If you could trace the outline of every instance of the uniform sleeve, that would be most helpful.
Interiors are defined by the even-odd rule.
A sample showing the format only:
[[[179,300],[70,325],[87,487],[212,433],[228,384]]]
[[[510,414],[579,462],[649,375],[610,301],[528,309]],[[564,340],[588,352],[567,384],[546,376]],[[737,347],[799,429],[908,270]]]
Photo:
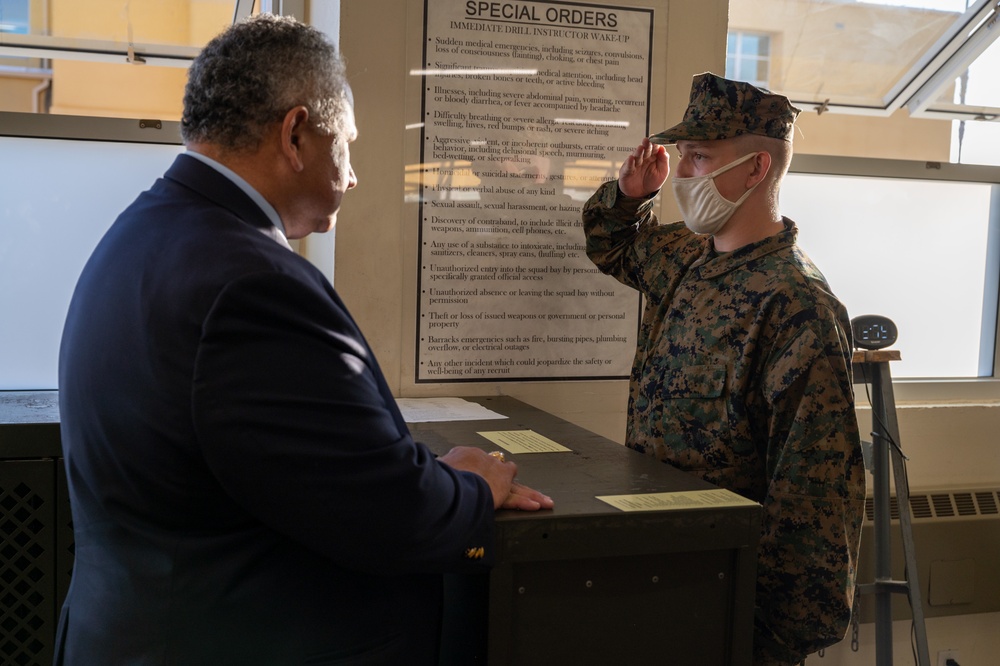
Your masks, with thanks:
[[[644,282],[641,275],[642,261],[637,245],[641,229],[656,225],[656,218],[652,211],[655,194],[645,198],[630,198],[620,193],[616,180],[604,183],[585,204],[582,211],[588,256],[600,271],[615,278],[624,284],[638,290],[643,290]]]
[[[657,193],[641,198],[627,197],[619,191],[617,181],[609,181],[601,186],[584,206],[582,213],[588,256],[600,271],[641,292],[654,301],[670,293],[689,266],[704,254],[707,241],[688,231],[683,222],[661,225],[652,210]]]
[[[463,571],[492,562],[493,501],[487,482],[475,474],[457,471],[438,461],[426,447],[413,441],[388,393],[376,362],[350,317],[331,292],[283,274],[263,273],[232,282],[218,298],[205,323],[196,365],[192,397],[195,426],[204,459],[230,498],[258,521],[346,567],[380,573]]]
[[[848,629],[853,601],[866,480],[854,403],[850,361],[850,340],[837,316],[826,308],[791,318],[768,365],[763,388],[772,409],[767,458],[769,484],[765,499],[758,571],[757,602],[755,621],[755,665],[799,664],[805,656],[842,639]]]

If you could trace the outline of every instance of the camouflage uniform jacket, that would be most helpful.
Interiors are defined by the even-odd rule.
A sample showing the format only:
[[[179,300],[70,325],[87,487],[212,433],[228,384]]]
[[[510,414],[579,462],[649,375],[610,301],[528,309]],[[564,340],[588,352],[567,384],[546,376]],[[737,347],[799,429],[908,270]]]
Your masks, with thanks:
[[[652,211],[653,196],[643,199],[625,197],[615,181],[604,184],[582,209],[589,256],[599,269],[645,295],[645,306],[630,382],[627,445],[763,504],[754,633],[754,665],[797,664],[810,653],[842,639],[849,627],[865,494],[865,474],[853,398],[850,324],[846,310],[831,292],[823,276],[796,245],[797,227],[786,218],[784,232],[724,255],[717,254],[708,236],[695,235],[681,223],[659,225]]]

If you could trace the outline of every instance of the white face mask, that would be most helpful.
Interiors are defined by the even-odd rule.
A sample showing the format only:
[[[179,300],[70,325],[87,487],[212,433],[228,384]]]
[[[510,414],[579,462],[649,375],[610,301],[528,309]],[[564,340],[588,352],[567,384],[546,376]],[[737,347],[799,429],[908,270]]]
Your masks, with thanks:
[[[686,178],[673,178],[672,183],[673,192],[686,226],[695,233],[704,234],[714,234],[720,230],[738,208],[756,188],[756,184],[734,202],[728,200],[720,194],[714,182],[715,177],[755,157],[758,153],[750,153],[706,175]]]

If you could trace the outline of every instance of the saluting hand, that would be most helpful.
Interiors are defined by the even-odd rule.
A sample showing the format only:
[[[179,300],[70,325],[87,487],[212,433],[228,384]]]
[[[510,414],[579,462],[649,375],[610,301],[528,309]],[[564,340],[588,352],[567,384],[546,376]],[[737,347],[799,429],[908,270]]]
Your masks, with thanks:
[[[669,160],[665,147],[651,142],[647,137],[642,141],[622,165],[619,174],[618,186],[622,193],[630,197],[644,197],[660,189],[669,175]]]

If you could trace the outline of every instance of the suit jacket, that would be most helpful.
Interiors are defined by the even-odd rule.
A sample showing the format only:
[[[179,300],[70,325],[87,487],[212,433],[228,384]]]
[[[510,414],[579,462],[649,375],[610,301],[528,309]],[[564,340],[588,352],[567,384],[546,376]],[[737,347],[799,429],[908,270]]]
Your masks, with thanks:
[[[493,505],[489,486],[479,476],[450,469],[410,436],[373,354],[332,286],[311,264],[274,240],[277,232],[263,212],[231,181],[195,158],[183,155],[115,221],[84,268],[69,308],[60,351],[60,409],[75,536],[75,571],[60,621],[57,660],[67,664],[409,664],[437,662],[442,573],[481,571],[491,562]]]

